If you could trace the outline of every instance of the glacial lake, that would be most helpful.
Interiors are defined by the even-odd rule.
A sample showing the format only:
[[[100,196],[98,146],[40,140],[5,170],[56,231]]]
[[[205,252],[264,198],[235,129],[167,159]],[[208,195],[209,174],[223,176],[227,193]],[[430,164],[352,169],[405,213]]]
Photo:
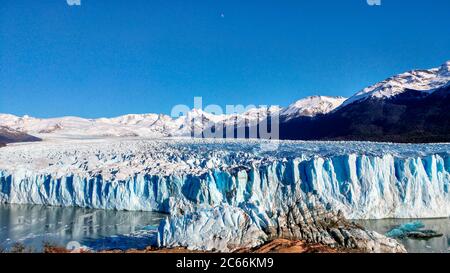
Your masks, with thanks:
[[[137,248],[142,249],[154,243],[156,239],[156,232],[160,222],[166,215],[149,212],[110,211],[65,207],[52,207],[28,205],[0,205],[0,249],[9,250],[15,243],[19,243],[37,252],[42,251],[44,243],[65,247],[69,245],[80,244],[96,250],[111,249],[122,249]]]
[[[41,251],[44,243],[65,247],[70,243],[76,242],[96,250],[113,249],[126,249],[133,248],[142,249],[155,243],[157,228],[160,222],[166,215],[157,213],[145,212],[111,211],[64,207],[51,207],[32,205],[0,205],[0,248],[8,250],[16,243],[20,243],[37,252]],[[426,229],[431,229],[443,234],[445,236],[428,240],[417,240],[405,239],[401,241],[409,252],[416,253],[450,253],[450,218],[445,219],[429,219],[419,220],[424,224]],[[355,221],[370,230],[376,231],[383,234],[395,227],[416,220],[394,219],[384,220],[361,220]]]
[[[443,218],[441,219],[394,219],[372,220],[360,220],[354,221],[369,230],[373,230],[379,233],[384,234],[389,231],[398,226],[404,224],[419,221],[425,225],[424,229],[433,230],[444,235],[443,236],[426,240],[403,239],[399,240],[405,247],[409,253],[450,253],[450,218]]]

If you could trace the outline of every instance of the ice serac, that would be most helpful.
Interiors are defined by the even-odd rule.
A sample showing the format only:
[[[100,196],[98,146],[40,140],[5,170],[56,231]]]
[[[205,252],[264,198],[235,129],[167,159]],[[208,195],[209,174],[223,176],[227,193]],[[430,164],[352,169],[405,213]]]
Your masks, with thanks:
[[[236,250],[243,247],[255,247],[264,243],[269,237],[254,220],[242,209],[227,205],[219,207],[204,207],[197,210],[186,215],[179,215],[168,218],[160,224],[158,235],[158,245],[161,247],[187,247],[194,250],[200,250],[209,251],[213,250],[222,251],[229,251]]]

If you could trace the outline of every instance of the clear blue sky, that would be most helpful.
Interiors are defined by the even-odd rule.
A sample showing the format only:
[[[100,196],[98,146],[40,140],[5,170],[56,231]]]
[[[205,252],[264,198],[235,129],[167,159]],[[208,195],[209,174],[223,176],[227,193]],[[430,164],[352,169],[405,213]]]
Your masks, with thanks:
[[[80,7],[69,7],[64,0],[2,0],[0,6],[0,112],[45,117],[72,115],[87,117],[107,117],[130,113],[170,113],[172,106],[178,104],[193,105],[193,96],[202,96],[205,104],[268,104],[284,106],[300,98],[314,94],[350,96],[362,88],[394,74],[415,68],[425,68],[437,66],[450,58],[450,0],[383,0],[380,7],[367,6],[366,0],[195,0],[82,0]]]

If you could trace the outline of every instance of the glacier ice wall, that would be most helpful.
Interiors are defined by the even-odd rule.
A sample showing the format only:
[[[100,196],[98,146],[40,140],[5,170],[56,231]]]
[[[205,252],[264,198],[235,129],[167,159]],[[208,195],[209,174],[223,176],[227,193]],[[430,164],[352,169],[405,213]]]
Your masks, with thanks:
[[[410,157],[397,157],[393,155],[373,156],[354,154],[324,157],[281,159],[262,164],[250,163],[244,166],[224,169],[211,169],[200,175],[184,174],[160,176],[138,173],[127,179],[117,180],[104,179],[100,174],[94,176],[75,174],[56,175],[51,173],[46,174],[24,169],[0,170],[0,203],[37,204],[60,206],[74,206],[103,209],[158,211],[173,214],[189,211],[200,205],[208,205],[212,207],[226,204],[231,206],[249,208],[262,219],[269,218],[288,200],[294,201],[309,194],[316,194],[324,204],[342,211],[347,218],[356,219],[450,217],[450,157],[448,153],[424,156]]]
[[[269,237],[258,224],[258,222],[253,219],[242,209],[235,207],[225,205],[218,207],[203,207],[193,212],[165,219],[159,226],[158,237],[158,245],[162,247],[173,247],[186,246],[192,249],[208,251],[215,250],[227,251],[234,250],[244,247],[252,248],[260,245],[267,241]]]

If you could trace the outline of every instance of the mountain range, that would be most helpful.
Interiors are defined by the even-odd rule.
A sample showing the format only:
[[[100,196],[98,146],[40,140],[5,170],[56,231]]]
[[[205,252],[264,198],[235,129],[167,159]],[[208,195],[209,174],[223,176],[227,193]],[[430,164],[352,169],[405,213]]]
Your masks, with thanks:
[[[253,108],[241,113],[226,115],[214,115],[197,108],[177,118],[159,114],[133,114],[112,118],[87,119],[78,117],[69,117],[42,119],[26,116],[20,117],[8,114],[0,114],[0,142],[31,141],[48,138],[71,137],[178,137],[193,136],[195,132],[202,132],[220,124],[224,130],[231,127],[236,130],[244,125],[248,131],[262,122],[270,123],[273,116],[277,115],[280,119],[280,138],[296,140],[352,140],[410,142],[450,142],[450,60],[439,67],[426,70],[415,70],[397,75],[363,89],[350,98],[338,97],[316,96],[304,98],[284,108],[274,106],[268,107]]]

